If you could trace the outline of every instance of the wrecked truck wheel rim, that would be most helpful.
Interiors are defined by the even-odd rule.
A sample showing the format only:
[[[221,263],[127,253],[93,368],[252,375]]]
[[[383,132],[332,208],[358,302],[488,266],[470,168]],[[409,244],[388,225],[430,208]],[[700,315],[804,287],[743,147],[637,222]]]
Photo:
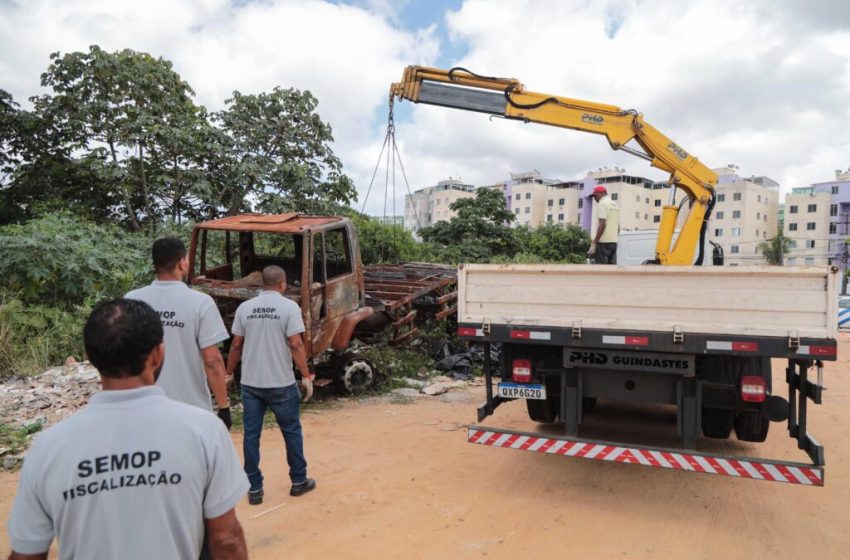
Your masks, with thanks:
[[[346,363],[342,369],[342,373],[341,378],[347,392],[352,393],[364,390],[371,386],[374,380],[374,368],[369,362],[363,359],[352,359]]]

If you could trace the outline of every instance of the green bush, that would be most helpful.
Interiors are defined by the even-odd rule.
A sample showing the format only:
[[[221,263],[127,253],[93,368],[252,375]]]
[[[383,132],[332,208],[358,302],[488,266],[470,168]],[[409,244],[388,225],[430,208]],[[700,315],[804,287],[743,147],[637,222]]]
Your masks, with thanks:
[[[50,214],[22,224],[9,225],[0,228],[0,286],[10,293],[19,294],[24,303],[70,308],[92,298],[99,299],[121,295],[135,285],[150,279],[149,239],[140,235],[129,234],[116,227],[98,225],[77,219],[67,214]]]
[[[12,376],[22,376],[40,373],[64,361],[67,357],[72,356],[78,360],[84,359],[84,352],[82,336],[83,326],[90,312],[89,305],[80,305],[69,309],[39,305],[26,305],[18,299],[5,297],[0,300],[0,379]]]
[[[0,227],[0,289],[17,296],[27,305],[44,305],[69,309],[85,302],[120,296],[132,288],[150,282],[153,276],[150,260],[150,245],[157,236],[172,235],[188,240],[189,230],[187,226],[169,224],[154,232],[129,233],[116,226],[94,224],[65,213],[53,213],[24,223]]]

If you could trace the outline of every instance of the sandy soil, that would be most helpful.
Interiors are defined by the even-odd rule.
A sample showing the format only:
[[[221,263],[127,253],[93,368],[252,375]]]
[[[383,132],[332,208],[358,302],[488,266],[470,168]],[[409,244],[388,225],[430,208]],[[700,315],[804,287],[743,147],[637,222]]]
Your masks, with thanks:
[[[850,558],[850,390],[850,336],[842,335],[839,363],[827,363],[825,404],[812,410],[809,430],[825,445],[827,462],[826,487],[818,488],[735,479],[478,446],[466,443],[465,425],[472,421],[483,392],[479,387],[405,405],[380,399],[341,402],[332,408],[308,411],[304,418],[307,458],[318,490],[299,498],[289,498],[282,439],[275,429],[265,430],[263,443],[266,500],[262,506],[238,505],[238,514],[246,531],[252,558],[430,559],[435,558],[657,558],[696,559],[739,558]],[[673,411],[633,406],[623,410],[602,404],[587,425],[588,435],[624,434],[613,428],[626,422],[634,433],[633,442],[671,440]],[[801,461],[805,458],[778,423],[773,425],[767,443],[759,445],[725,442],[700,442],[703,449]],[[519,429],[533,429],[521,402],[502,406],[488,424]],[[16,474],[0,474],[0,519],[5,527],[17,479]],[[775,387],[784,387],[780,362],[774,364]],[[2,531],[0,550],[8,550],[7,535]],[[241,438],[234,434],[234,442],[241,453]]]

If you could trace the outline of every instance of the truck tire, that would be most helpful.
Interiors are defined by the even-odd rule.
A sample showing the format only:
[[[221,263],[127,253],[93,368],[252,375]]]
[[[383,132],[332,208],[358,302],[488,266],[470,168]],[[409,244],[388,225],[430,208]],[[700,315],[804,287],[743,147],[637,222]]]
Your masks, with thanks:
[[[378,376],[376,367],[371,361],[355,353],[344,353],[334,360],[333,370],[336,389],[343,396],[349,396],[363,393],[375,385]]]
[[[550,424],[555,422],[557,415],[557,404],[553,399],[537,400],[527,399],[526,404],[529,418],[534,421],[539,423]]]
[[[737,439],[741,441],[754,442],[765,442],[770,426],[770,421],[759,410],[755,411],[747,411],[737,414],[734,421],[734,428]]]
[[[728,439],[732,431],[734,418],[734,412],[728,409],[708,408],[703,407],[701,415],[702,431],[705,437],[719,439]]]

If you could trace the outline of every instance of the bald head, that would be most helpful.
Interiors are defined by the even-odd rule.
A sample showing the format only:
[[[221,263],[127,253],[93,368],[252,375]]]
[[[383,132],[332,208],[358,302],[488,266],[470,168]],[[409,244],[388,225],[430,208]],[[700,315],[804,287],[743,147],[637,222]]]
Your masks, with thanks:
[[[262,274],[263,287],[272,289],[277,288],[282,285],[286,287],[286,276],[285,272],[280,266],[271,265],[264,268]]]

